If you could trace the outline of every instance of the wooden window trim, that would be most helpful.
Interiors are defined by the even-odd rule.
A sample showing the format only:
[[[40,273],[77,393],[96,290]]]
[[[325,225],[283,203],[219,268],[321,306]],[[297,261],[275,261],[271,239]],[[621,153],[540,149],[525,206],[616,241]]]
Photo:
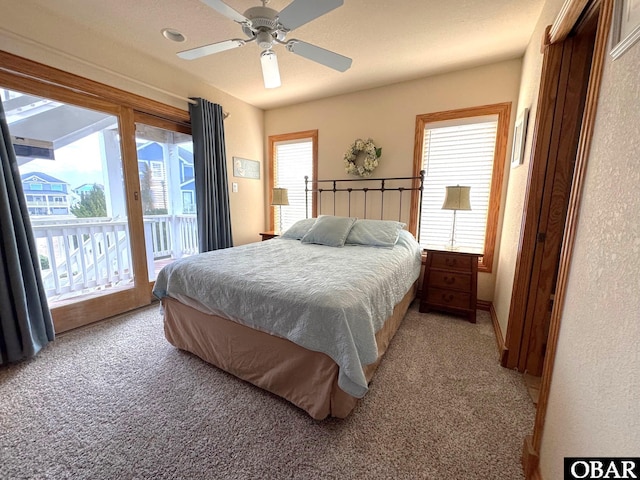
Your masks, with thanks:
[[[279,142],[312,138],[312,145],[313,180],[317,179],[318,171],[318,129],[284,134],[274,135],[268,137],[269,146],[268,147],[269,169],[268,184],[267,201],[266,205],[270,208],[269,221],[269,229],[273,231],[275,227],[273,211],[271,206],[272,198],[272,192],[275,185],[274,170],[274,164],[275,144]],[[313,217],[317,217],[317,208],[315,200],[315,196],[312,196],[312,213]]]
[[[34,78],[23,78],[13,73],[2,70],[3,66],[0,59],[0,86],[13,90],[46,98],[64,103],[71,104],[78,107],[100,111],[107,114],[118,116],[121,111],[121,107],[111,102],[92,96],[87,96],[81,92],[68,89],[58,85],[54,85]]]
[[[134,112],[134,123],[141,123],[166,130],[192,135],[192,130],[190,125],[166,119],[140,112]]]
[[[0,74],[10,75],[14,78],[19,77],[20,86],[31,80],[36,81],[40,86],[39,94],[48,96],[47,84],[72,92],[80,93],[90,97],[133,109],[133,110],[186,125],[190,125],[190,116],[188,111],[168,105],[98,82],[0,50]],[[10,88],[22,89],[14,86]]]
[[[499,219],[504,171],[507,160],[507,148],[510,124],[511,102],[500,103],[432,113],[416,115],[416,121],[414,147],[414,162],[413,175],[418,176],[422,168],[422,158],[425,126],[429,123],[480,116],[498,115],[498,123],[491,184],[484,248],[484,255],[479,259],[478,272],[492,273]],[[419,200],[417,192],[413,192],[411,206],[411,219],[412,225],[417,225],[417,218],[419,210]],[[426,177],[425,183],[429,181]]]

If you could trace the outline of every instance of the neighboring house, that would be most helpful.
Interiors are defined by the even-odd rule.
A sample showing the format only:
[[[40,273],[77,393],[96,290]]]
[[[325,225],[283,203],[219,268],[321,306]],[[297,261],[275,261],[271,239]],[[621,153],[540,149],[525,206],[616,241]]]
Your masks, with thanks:
[[[94,188],[97,188],[101,190],[104,190],[104,186],[100,184],[94,183],[85,183],[80,186],[73,189],[73,190],[80,198],[82,194],[84,194],[88,193],[94,190]]]
[[[178,214],[195,213],[195,192],[193,158],[193,153],[181,147],[178,147],[179,178],[168,178],[167,172],[172,170],[167,167],[169,160],[162,145],[157,142],[150,142],[138,148],[138,167],[142,188],[146,185],[150,190],[150,195],[142,198],[146,205],[144,210],[169,210],[168,206],[169,201],[167,197],[169,188],[179,182],[180,195],[182,208],[170,213]]]
[[[23,188],[28,210],[30,215],[70,215],[71,195],[68,183],[52,176],[41,172],[32,172],[21,175],[22,183]]]
[[[75,188],[71,189],[70,200],[71,207],[75,206],[81,202],[83,195],[89,194],[91,192],[96,188],[104,192],[104,186],[100,184],[94,183],[85,183]]]

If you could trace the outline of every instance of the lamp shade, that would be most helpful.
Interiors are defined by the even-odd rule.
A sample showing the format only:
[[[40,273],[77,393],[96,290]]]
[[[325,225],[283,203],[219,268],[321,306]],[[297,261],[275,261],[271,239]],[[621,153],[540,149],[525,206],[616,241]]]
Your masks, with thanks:
[[[451,210],[471,210],[470,201],[470,186],[461,186],[446,186],[446,195],[442,209]]]
[[[273,188],[272,197],[272,201],[271,205],[289,205],[288,196],[288,190],[285,188]]]

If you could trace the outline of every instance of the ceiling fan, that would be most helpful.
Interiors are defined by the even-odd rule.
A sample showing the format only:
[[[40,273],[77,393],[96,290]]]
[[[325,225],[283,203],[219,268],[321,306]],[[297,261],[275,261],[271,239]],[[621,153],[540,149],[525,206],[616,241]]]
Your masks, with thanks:
[[[183,51],[177,53],[178,57],[190,60],[243,46],[247,43],[254,41],[263,50],[260,57],[265,88],[275,88],[281,85],[276,53],[272,50],[275,44],[283,44],[288,51],[342,72],[350,68],[352,62],[350,58],[297,39],[286,40],[287,33],[343,5],[343,0],[294,0],[280,12],[266,6],[269,0],[262,0],[262,6],[251,7],[242,14],[220,0],[200,0],[205,4],[239,24],[248,39],[231,39]]]

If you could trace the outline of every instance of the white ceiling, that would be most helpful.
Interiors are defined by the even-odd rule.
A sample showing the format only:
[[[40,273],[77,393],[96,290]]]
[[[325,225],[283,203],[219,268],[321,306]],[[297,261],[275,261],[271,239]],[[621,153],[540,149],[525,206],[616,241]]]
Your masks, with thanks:
[[[283,85],[276,89],[264,89],[259,58],[261,49],[254,43],[196,60],[183,60],[174,55],[179,51],[232,38],[245,38],[240,26],[198,0],[33,0],[40,8],[87,26],[98,33],[110,37],[178,68],[185,69],[215,87],[259,108],[267,109],[403,81],[523,55],[545,0],[345,0],[344,5],[290,33],[287,38],[297,38],[352,58],[352,67],[343,74],[289,52],[283,46],[275,46]],[[176,43],[165,39],[160,32],[165,27],[176,29],[186,36],[186,42]],[[227,0],[228,5],[240,12],[261,3],[257,0]],[[268,6],[280,12],[291,0],[271,0]]]

